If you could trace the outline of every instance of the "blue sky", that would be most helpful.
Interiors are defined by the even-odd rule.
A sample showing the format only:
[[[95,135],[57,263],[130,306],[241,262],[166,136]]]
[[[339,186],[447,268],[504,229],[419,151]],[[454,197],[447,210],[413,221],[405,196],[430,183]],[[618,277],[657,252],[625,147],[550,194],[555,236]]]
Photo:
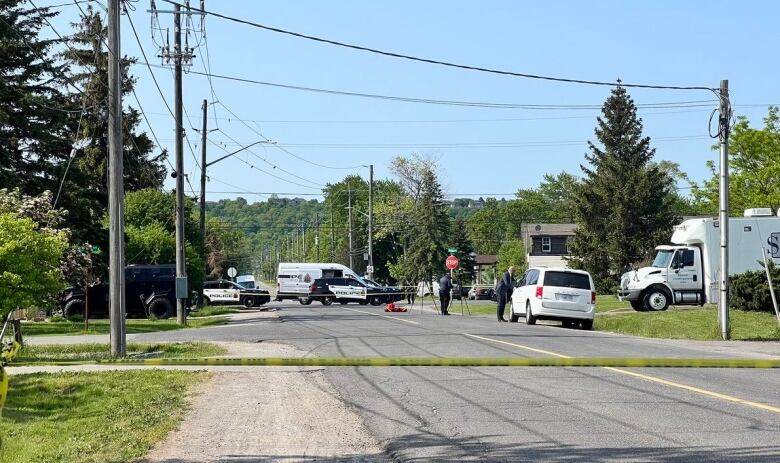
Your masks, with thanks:
[[[780,15],[778,2],[672,1],[639,2],[399,1],[373,2],[206,0],[206,9],[284,29],[405,54],[512,71],[584,79],[685,86],[718,86],[720,79],[729,79],[735,111],[759,126],[767,108],[753,105],[779,103],[777,45],[780,41],[776,20]],[[579,174],[599,109],[534,110],[459,107],[410,103],[312,93],[212,79],[218,103],[209,111],[211,138],[229,151],[239,148],[230,139],[246,144],[260,140],[259,132],[301,158],[332,167],[374,164],[376,178],[389,177],[388,163],[395,156],[415,152],[439,157],[446,192],[453,195],[510,193],[538,185],[544,173],[564,171]],[[321,44],[208,17],[206,31],[212,73],[291,85],[416,98],[544,105],[601,105],[610,92],[608,88],[506,77],[401,60]],[[259,146],[210,168],[209,200],[239,196],[221,191],[319,193],[319,184],[338,180],[351,171],[317,167],[275,147]],[[706,133],[710,106],[673,109],[641,108],[646,134],[653,139],[657,159],[676,161],[695,180],[707,176],[705,161],[716,158]],[[173,123],[142,61],[132,71],[138,78],[137,93],[159,140],[173,155]],[[183,100],[192,125],[199,129],[202,99],[213,100],[207,78],[186,73]],[[704,91],[629,90],[637,104],[713,100],[712,94]],[[139,0],[131,16],[152,64],[161,64],[151,37],[149,1]],[[123,53],[141,57],[126,16],[122,18]],[[169,104],[173,102],[172,72],[153,68]],[[64,6],[55,24],[64,32],[80,11],[74,6]],[[199,172],[186,148],[185,167],[197,192]],[[192,69],[204,72],[205,47],[199,47]],[[186,131],[199,158],[199,133]],[[172,28],[172,16],[160,14],[160,25]],[[210,144],[210,160],[226,153]],[[239,158],[286,180],[277,179],[245,164]],[[234,118],[228,109],[247,122],[252,130]],[[354,145],[337,149],[312,145]],[[242,193],[250,201],[266,198]],[[157,0],[160,10],[170,6]],[[367,176],[367,169],[353,171]]]

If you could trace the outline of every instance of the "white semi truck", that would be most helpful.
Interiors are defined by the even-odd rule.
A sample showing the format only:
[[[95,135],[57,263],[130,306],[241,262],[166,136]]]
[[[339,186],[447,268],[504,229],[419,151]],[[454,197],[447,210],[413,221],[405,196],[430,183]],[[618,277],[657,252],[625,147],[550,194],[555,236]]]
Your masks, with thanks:
[[[636,311],[654,311],[665,310],[671,305],[702,305],[706,303],[717,303],[719,298],[720,260],[720,231],[718,219],[708,218],[687,219],[680,225],[675,226],[670,245],[658,246],[656,256],[651,266],[628,272],[622,275],[618,294],[621,300],[628,300]],[[761,270],[762,248],[767,249],[767,257],[776,263],[780,263],[780,217],[773,216],[771,209],[747,209],[742,217],[729,219],[729,276],[752,270]]]

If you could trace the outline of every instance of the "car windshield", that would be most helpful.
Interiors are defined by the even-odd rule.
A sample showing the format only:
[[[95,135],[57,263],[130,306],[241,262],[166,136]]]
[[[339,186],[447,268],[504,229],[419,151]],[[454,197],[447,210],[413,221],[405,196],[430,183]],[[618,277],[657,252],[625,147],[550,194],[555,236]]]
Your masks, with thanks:
[[[655,268],[667,268],[675,251],[671,250],[660,250],[656,256],[651,266]]]
[[[554,272],[546,272],[544,276],[544,286],[565,287],[587,290],[591,289],[589,276],[585,274],[570,272]]]
[[[246,289],[254,289],[255,287],[254,282],[252,281],[245,281],[236,283]]]

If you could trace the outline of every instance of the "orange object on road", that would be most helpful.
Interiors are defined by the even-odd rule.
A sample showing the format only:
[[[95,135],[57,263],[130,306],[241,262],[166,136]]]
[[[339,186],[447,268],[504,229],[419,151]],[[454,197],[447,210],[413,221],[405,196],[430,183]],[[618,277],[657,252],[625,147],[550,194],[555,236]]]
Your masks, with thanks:
[[[407,310],[406,308],[397,306],[393,303],[392,302],[388,304],[387,303],[385,310],[385,312],[406,312]]]

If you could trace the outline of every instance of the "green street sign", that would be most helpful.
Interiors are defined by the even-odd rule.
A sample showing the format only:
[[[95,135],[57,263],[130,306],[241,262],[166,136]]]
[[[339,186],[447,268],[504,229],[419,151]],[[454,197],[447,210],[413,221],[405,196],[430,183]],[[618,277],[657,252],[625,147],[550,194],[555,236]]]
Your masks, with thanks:
[[[458,252],[458,249],[456,248],[449,248],[448,251],[450,253],[454,253]]]

